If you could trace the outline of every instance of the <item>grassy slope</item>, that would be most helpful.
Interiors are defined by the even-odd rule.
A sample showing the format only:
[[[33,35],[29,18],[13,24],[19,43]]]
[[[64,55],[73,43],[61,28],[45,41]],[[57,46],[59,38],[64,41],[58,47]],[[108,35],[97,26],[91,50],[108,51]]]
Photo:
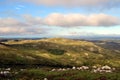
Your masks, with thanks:
[[[120,66],[120,54],[117,54],[116,52],[105,49],[98,46],[91,42],[85,41],[78,41],[65,39],[59,38],[54,38],[50,39],[34,40],[29,40],[13,41],[9,41],[4,44],[10,45],[8,46],[1,44],[0,47],[0,63],[5,64],[34,64],[51,65],[58,65],[58,64],[63,66],[68,65],[72,66],[87,65],[97,65],[99,64],[104,65],[106,64],[118,67]]]
[[[102,73],[104,74],[96,73],[92,73],[89,71],[81,71],[75,70],[65,71],[61,71],[57,72],[59,71],[53,72],[47,71],[43,69],[29,69],[31,70],[26,70],[22,72],[19,72],[21,73],[17,76],[16,74],[15,78],[16,76],[18,80],[44,80],[42,79],[47,78],[49,80],[120,80],[120,77],[119,73],[115,72],[113,73],[115,74],[111,73]]]

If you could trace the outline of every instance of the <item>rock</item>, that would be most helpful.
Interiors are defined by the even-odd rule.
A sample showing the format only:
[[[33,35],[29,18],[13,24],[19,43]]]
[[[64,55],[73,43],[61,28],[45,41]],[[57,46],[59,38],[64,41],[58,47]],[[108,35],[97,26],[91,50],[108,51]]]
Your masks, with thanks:
[[[73,66],[72,69],[75,70],[77,68]]]
[[[44,78],[44,80],[49,80],[46,78]]]

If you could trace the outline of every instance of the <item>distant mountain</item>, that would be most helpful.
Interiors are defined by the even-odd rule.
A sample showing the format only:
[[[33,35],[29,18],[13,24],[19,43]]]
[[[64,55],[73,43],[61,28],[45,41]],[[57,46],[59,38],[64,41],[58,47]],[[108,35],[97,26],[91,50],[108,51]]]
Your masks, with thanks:
[[[113,41],[92,41],[96,43],[95,44],[102,47],[106,49],[115,50],[116,50],[120,51],[120,43],[117,42],[119,41],[115,41],[111,40]]]
[[[48,39],[30,40],[17,40],[19,41],[13,40],[9,40],[6,42],[2,42],[0,45],[0,65],[20,65],[33,65],[50,66],[72,66],[89,65],[87,66],[94,65],[104,65],[106,64],[117,67],[120,67],[120,57],[119,50],[117,53],[114,49],[112,50],[103,46],[99,45],[95,42],[88,41],[82,40],[77,40],[61,38],[50,38]],[[119,44],[115,44],[113,45],[117,45]],[[112,44],[111,45],[112,47]]]

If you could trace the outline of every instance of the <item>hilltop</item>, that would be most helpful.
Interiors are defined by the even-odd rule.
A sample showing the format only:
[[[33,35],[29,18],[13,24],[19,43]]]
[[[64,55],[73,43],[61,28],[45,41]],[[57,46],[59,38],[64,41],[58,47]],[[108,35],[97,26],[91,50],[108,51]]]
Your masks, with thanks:
[[[0,56],[1,56],[0,60],[0,64],[4,64],[4,65],[8,64],[12,65],[10,64],[17,65],[15,64],[28,65],[35,65],[52,66],[73,66],[88,65],[86,66],[95,65],[109,65],[113,66],[118,67],[120,66],[120,60],[119,56],[120,56],[119,52],[117,52],[113,50],[107,49],[101,46],[96,44],[96,43],[90,41],[80,40],[75,40],[60,38],[49,38],[49,39],[31,40],[10,40],[6,42],[2,42],[2,44],[0,44]]]

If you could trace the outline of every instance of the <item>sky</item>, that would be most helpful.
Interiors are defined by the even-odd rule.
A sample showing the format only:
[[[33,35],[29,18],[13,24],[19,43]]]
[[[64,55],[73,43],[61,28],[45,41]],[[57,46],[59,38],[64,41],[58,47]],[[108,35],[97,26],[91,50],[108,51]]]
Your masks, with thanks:
[[[87,37],[100,36],[120,36],[120,0],[0,0],[0,37],[25,37],[25,38],[29,37],[33,38],[50,37],[79,37],[83,36]]]

